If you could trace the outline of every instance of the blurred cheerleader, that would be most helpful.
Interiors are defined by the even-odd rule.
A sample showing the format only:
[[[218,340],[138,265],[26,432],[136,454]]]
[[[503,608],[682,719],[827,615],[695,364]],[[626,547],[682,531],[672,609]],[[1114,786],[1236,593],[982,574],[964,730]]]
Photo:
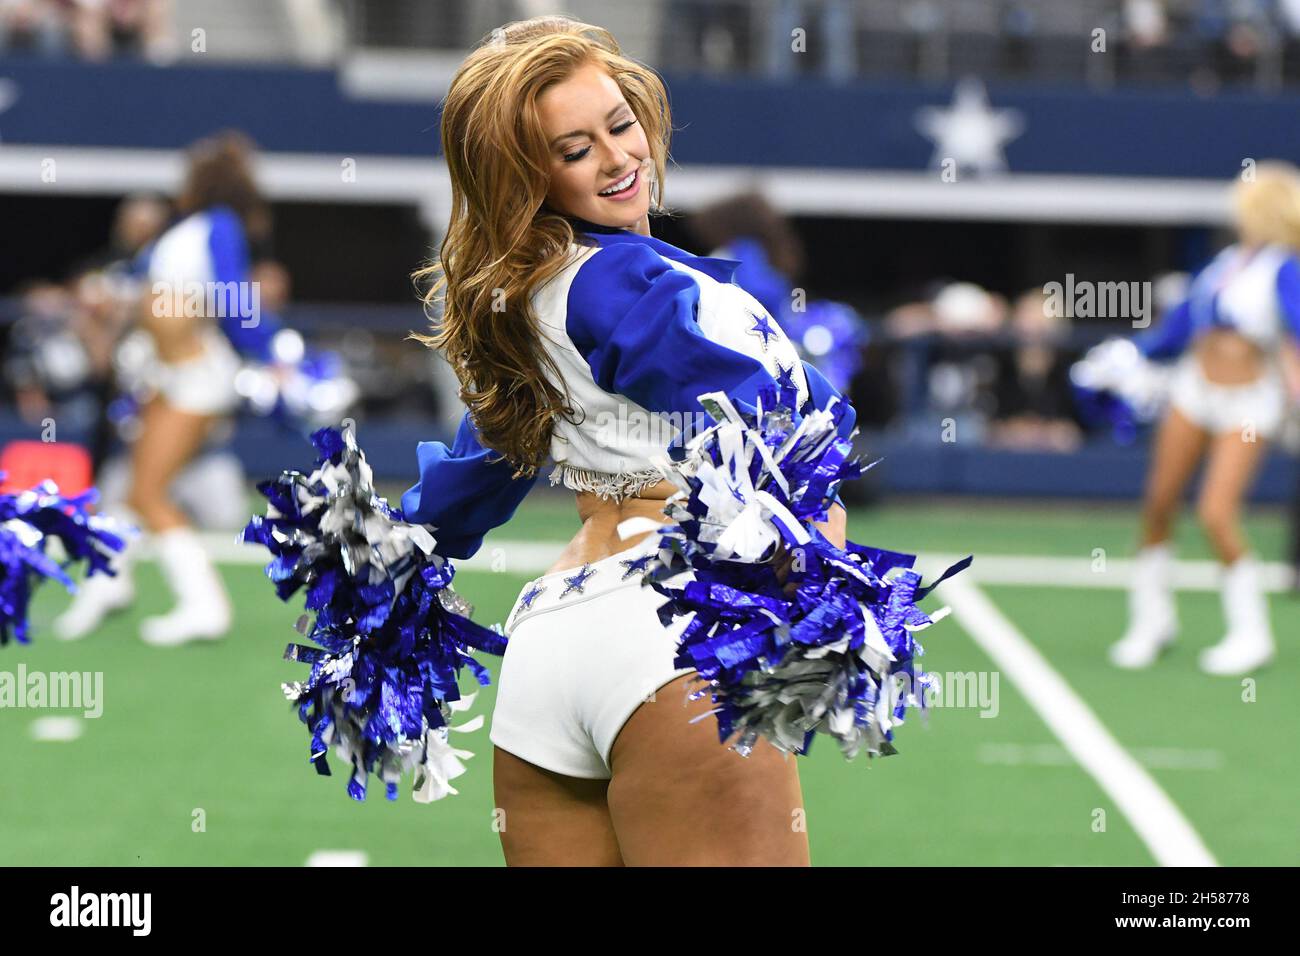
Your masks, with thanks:
[[[152,545],[177,605],[168,613],[143,620],[140,635],[147,643],[164,646],[223,636],[231,624],[231,602],[195,531],[169,489],[178,473],[201,451],[213,430],[227,421],[239,403],[234,383],[241,353],[267,359],[273,323],[262,320],[255,282],[250,282],[249,245],[266,238],[270,219],[252,176],[252,145],[238,133],[225,133],[194,145],[189,152],[187,173],[177,205],[182,217],[142,254],[145,288],[139,320],[152,351],[146,374],[154,394],[140,410],[140,429],[130,453],[130,484],[125,517],[152,535]],[[130,563],[137,549],[135,544],[117,560],[115,577],[100,576],[88,580],[67,612],[55,621],[56,634],[66,639],[80,638],[98,626],[107,614],[126,607],[135,599]]]
[[[1142,539],[1130,591],[1130,625],[1123,639],[1110,648],[1110,658],[1118,667],[1139,668],[1150,665],[1175,638],[1177,621],[1170,580],[1173,558],[1169,537],[1183,491],[1202,458],[1207,464],[1196,512],[1223,567],[1222,600],[1227,629],[1223,640],[1201,653],[1200,668],[1213,675],[1245,674],[1273,660],[1275,647],[1257,563],[1242,533],[1240,511],[1258,468],[1283,422],[1289,394],[1278,356],[1300,332],[1300,174],[1287,164],[1260,163],[1253,180],[1239,182],[1234,191],[1235,225],[1240,240],[1221,252],[1192,282],[1186,299],[1136,342],[1141,352],[1151,360],[1181,356],[1172,381],[1169,409],[1158,430],[1144,503]]]
[[[508,638],[492,722],[496,800],[511,822],[500,834],[509,864],[807,864],[807,834],[789,824],[802,805],[797,766],[764,739],[746,760],[719,744],[707,696],[682,704],[695,671],[673,666],[682,620],[665,627],[656,614],[665,599],[639,581],[657,546],[657,535],[619,538],[619,523],[639,516],[664,524],[664,500],[677,490],[653,465],[677,433],[660,415],[708,422],[696,396],[718,389],[749,403],[780,378],[798,391],[800,413],[828,406],[837,393],[797,352],[762,305],[733,281],[735,261],[694,256],[650,236],[649,212],[658,206],[671,129],[666,89],[654,72],[624,56],[608,31],[563,18],[543,17],[506,26],[473,51],[456,74],[444,105],[441,134],[453,188],[452,215],[427,301],[441,307],[439,333],[426,341],[447,354],[468,407],[452,447],[430,441],[419,444],[420,480],[401,500],[407,521],[433,525],[439,555],[466,559],[480,547],[484,533],[508,521],[550,455],[557,463],[549,481],[573,489],[581,528],[547,573],[523,589],[505,625]],[[825,525],[826,536],[843,548],[845,511],[837,503]],[[851,408],[839,425],[845,438],[854,429]]]

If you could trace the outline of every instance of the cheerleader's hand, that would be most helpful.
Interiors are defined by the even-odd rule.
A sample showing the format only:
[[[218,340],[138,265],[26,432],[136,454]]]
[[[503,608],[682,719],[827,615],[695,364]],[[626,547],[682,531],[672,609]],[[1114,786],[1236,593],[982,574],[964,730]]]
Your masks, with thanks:
[[[846,510],[836,503],[829,509],[827,522],[815,522],[815,527],[837,548],[843,549],[846,541]],[[789,550],[782,541],[774,558],[773,571],[786,597],[793,597],[798,583],[788,581],[788,576],[794,565],[799,549]]]
[[[786,598],[792,598],[797,590],[797,583],[788,581],[789,574],[794,565],[795,553],[788,549],[782,541],[773,560],[773,571],[778,583],[782,585],[782,591]]]
[[[846,511],[840,504],[832,504],[828,511],[828,521],[815,523],[815,525],[828,540],[838,548],[842,550],[846,543],[846,526],[847,516]]]

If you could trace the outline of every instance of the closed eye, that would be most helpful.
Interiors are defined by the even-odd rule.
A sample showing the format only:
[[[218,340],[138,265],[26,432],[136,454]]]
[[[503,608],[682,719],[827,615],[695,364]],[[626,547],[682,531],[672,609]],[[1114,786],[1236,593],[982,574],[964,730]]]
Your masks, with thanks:
[[[572,154],[566,154],[562,157],[564,162],[575,162],[585,157],[590,150],[590,147],[586,147]],[[635,120],[631,120],[611,130],[614,135],[621,135],[638,122]]]

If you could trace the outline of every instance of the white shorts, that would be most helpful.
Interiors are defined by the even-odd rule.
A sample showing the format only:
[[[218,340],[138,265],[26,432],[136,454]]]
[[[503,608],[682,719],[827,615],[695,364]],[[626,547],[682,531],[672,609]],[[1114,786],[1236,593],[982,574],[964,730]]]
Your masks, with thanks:
[[[626,564],[654,552],[659,536],[653,533],[636,546],[580,568],[547,574],[529,583],[520,594],[506,623],[507,645],[501,669],[490,736],[496,746],[535,765],[568,776],[592,779],[610,779],[610,754],[616,737],[631,715],[661,687],[694,669],[673,667],[677,641],[690,616],[676,618],[665,629],[655,612],[668,598],[640,583],[641,574]],[[667,582],[676,588],[692,578],[689,570]]]
[[[211,415],[225,415],[235,410],[240,399],[235,387],[235,378],[240,368],[239,357],[222,333],[214,328],[202,332],[204,351],[196,357],[176,363],[167,363],[157,360],[150,377],[160,394],[171,407],[196,414]]]
[[[1258,437],[1268,439],[1277,437],[1286,413],[1287,397],[1283,381],[1276,367],[1272,366],[1256,381],[1241,385],[1225,385],[1210,383],[1205,376],[1196,355],[1189,354],[1179,361],[1171,382],[1170,402],[1188,419],[1213,434],[1239,431],[1251,426]]]

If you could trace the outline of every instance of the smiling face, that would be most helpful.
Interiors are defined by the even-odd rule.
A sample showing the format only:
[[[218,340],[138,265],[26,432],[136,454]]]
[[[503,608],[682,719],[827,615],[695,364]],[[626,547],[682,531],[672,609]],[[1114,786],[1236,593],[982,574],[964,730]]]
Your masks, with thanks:
[[[594,63],[579,67],[566,79],[554,84],[539,96],[537,106],[548,144],[551,176],[546,201],[554,211],[606,226],[634,229],[647,217],[650,200],[650,177],[654,173],[645,133],[614,79]]]

